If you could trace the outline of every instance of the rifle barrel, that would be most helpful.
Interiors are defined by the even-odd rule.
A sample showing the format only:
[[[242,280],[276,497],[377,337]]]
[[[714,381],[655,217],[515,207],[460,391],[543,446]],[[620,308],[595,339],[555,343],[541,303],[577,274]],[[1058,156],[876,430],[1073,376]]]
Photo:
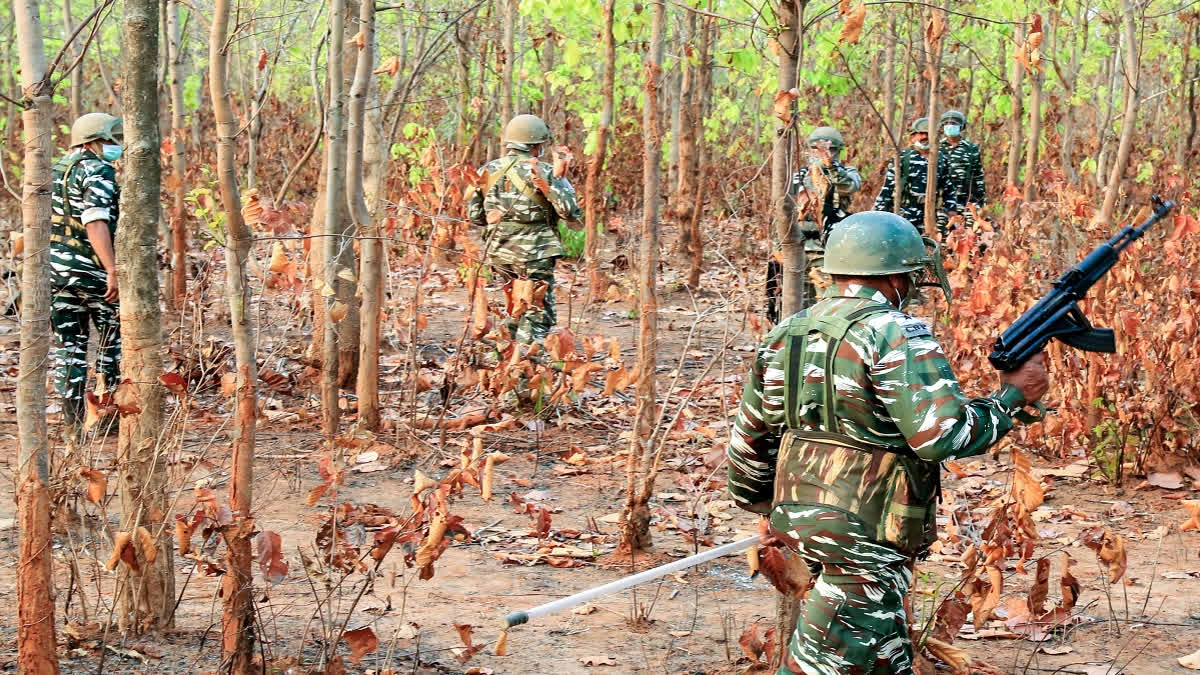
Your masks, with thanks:
[[[579,605],[595,599],[615,593],[669,574],[719,557],[741,551],[761,542],[762,538],[759,534],[733,542],[623,578],[526,610],[510,613],[506,618],[506,627],[511,627]]]

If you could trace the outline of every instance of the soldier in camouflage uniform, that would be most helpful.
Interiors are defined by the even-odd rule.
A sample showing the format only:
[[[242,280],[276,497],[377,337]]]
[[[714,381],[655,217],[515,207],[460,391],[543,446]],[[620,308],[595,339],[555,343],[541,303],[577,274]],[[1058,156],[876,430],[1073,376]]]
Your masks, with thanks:
[[[551,141],[550,130],[541,119],[533,115],[517,115],[505,127],[504,140],[509,153],[488,163],[479,172],[485,176],[484,189],[472,191],[468,199],[468,217],[475,224],[485,228],[484,239],[488,244],[485,254],[494,273],[508,282],[520,278],[532,279],[547,285],[541,306],[532,308],[519,317],[511,317],[503,324],[517,341],[528,343],[543,340],[555,324],[554,273],[556,260],[565,253],[557,229],[557,220],[577,221],[581,214],[574,189],[564,175],[567,165],[566,157],[555,157],[554,165],[538,161],[543,147]]]
[[[900,151],[901,180],[897,186],[894,163],[888,162],[884,185],[874,203],[874,209],[878,211],[893,211],[895,190],[899,190],[901,196],[898,214],[910,221],[919,232],[923,230],[928,172],[929,128],[928,118],[923,117],[914,121],[910,128],[910,147]],[[943,156],[939,154],[937,165],[937,197],[942,203],[937,207],[946,212],[958,211],[959,207],[953,202],[948,183],[948,167]]]
[[[114,249],[120,191],[112,163],[121,157],[123,137],[121,119],[102,113],[89,113],[76,120],[71,129],[71,151],[54,165],[53,212],[51,228],[50,259],[52,295],[51,322],[58,342],[56,388],[63,399],[64,420],[72,435],[77,435],[83,420],[90,321],[98,335],[98,380],[105,388],[114,389],[119,381],[120,337],[117,312],[118,286]]]
[[[960,211],[940,212],[938,222],[944,233],[949,219],[961,214],[969,227],[974,224],[974,211],[970,208],[973,204],[976,210],[982,210],[986,203],[986,193],[980,147],[964,138],[962,134],[966,127],[966,116],[958,110],[950,110],[942,114],[939,121],[944,137],[939,146],[939,159],[944,156],[946,160],[948,189],[951,201],[958,205]]]
[[[753,362],[728,447],[730,493],[740,507],[769,517],[770,533],[796,551],[817,574],[788,647],[781,674],[911,673],[913,656],[903,604],[912,576],[912,563],[936,538],[936,501],[939,490],[939,461],[981,454],[1012,429],[1014,416],[1044,394],[1049,383],[1041,354],[1013,373],[1001,374],[1002,387],[987,398],[966,398],[929,326],[901,311],[920,285],[940,285],[949,296],[937,246],[914,231],[909,222],[891,213],[866,212],[853,215],[835,227],[827,243],[824,271],[834,279],[819,303],[789,318],[769,333]]]
[[[857,169],[842,163],[838,158],[845,147],[842,133],[831,127],[825,126],[814,129],[808,137],[809,155],[807,163],[793,174],[790,194],[797,202],[798,224],[805,241],[805,261],[806,267],[804,296],[810,305],[817,300],[817,291],[811,276],[823,265],[824,245],[833,226],[848,216],[851,196],[861,188],[862,181]],[[779,302],[781,265],[775,259],[768,262],[768,319],[773,322],[779,322]],[[815,211],[820,208],[821,224],[816,223]],[[818,171],[820,175],[815,181],[810,174]]]

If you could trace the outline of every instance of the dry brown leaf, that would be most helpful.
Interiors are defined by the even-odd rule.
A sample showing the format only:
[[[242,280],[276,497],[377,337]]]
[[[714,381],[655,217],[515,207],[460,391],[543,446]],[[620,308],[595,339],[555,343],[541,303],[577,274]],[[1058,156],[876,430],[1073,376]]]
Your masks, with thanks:
[[[786,91],[782,90],[778,91],[775,96],[773,108],[776,117],[785,123],[789,122],[792,116],[792,104],[799,96],[799,91],[795,88]]]
[[[272,585],[277,585],[287,578],[288,571],[288,564],[282,557],[281,537],[278,533],[271,531],[262,531],[256,538],[256,546],[258,553],[258,563],[264,579]]]
[[[504,630],[500,634],[494,646],[493,653],[497,656],[506,656],[508,652],[507,651],[508,631]]]
[[[348,313],[348,306],[340,301],[335,300],[330,307],[328,313],[328,318],[334,323],[339,323],[345,319]]]
[[[360,50],[365,48],[366,37],[364,31],[360,30],[354,37],[347,41],[347,44],[356,46]]]
[[[859,2],[849,12],[846,16],[839,39],[839,43],[850,44],[856,43],[860,37],[865,23],[866,9],[865,2]]]
[[[1200,529],[1200,500],[1182,500],[1181,504],[1189,514],[1189,520],[1180,526],[1180,531],[1186,531]]]
[[[130,378],[125,378],[117,388],[113,395],[112,399],[120,416],[123,417],[133,414],[138,414],[141,412],[140,405],[140,396],[137,388]]]
[[[748,548],[746,553],[749,572],[749,576],[752,578],[758,574],[760,568],[759,555],[759,548],[756,544]]]
[[[1060,582],[1060,587],[1062,598],[1060,605],[1061,609],[1069,611],[1074,607],[1078,599],[1081,589],[1080,585],[1071,572],[1071,566],[1074,562],[1070,555],[1064,552],[1064,570]]]
[[[1152,472],[1147,477],[1147,483],[1153,486],[1169,490],[1175,490],[1183,488],[1185,484],[1183,477],[1179,472]]]
[[[243,203],[241,211],[244,223],[246,227],[252,229],[260,222],[260,218],[263,212],[263,207],[260,200],[258,190],[255,188],[242,193]]]
[[[1098,526],[1084,531],[1081,535],[1085,545],[1095,551],[1101,564],[1109,571],[1110,583],[1114,583],[1123,577],[1127,564],[1127,557],[1124,538],[1118,534],[1113,534],[1109,529]]]
[[[447,528],[447,520],[442,514],[435,514],[429,528],[428,534],[421,544],[416,554],[416,560],[418,567],[425,567],[435,561],[440,554],[439,548]]]
[[[1044,503],[1044,492],[1039,481],[1032,476],[1031,465],[1029,458],[1014,447],[1012,453],[1012,458],[1015,469],[1012,491],[1013,498],[1022,505],[1027,513],[1031,513]]]
[[[957,675],[969,675],[971,661],[966,651],[937,639],[933,637],[928,637],[925,643],[925,648],[935,657],[949,665],[953,674]]]
[[[380,64],[380,66],[374,70],[372,74],[387,74],[394,77],[398,74],[400,66],[399,57],[394,55],[386,61]]]
[[[82,468],[80,471],[80,476],[88,481],[87,492],[87,499],[93,503],[98,505],[102,503],[107,493],[107,478],[104,473],[93,469]]]
[[[178,551],[180,556],[186,556],[190,551],[192,528],[184,517],[177,517],[175,532]]]
[[[143,558],[147,565],[152,565],[155,561],[157,557],[157,545],[155,539],[148,529],[143,526],[139,526],[136,531]]]
[[[288,270],[289,262],[285,249],[281,241],[276,241],[273,246],[270,262],[268,268],[270,272],[277,274],[283,274]]]
[[[368,625],[354,630],[346,631],[342,636],[351,651],[350,659],[356,665],[360,664],[363,656],[376,651],[378,647],[378,640],[373,630]]]
[[[1191,670],[1200,670],[1200,649],[1191,654],[1178,658],[1177,661],[1180,665]]]
[[[1050,568],[1050,560],[1046,558],[1038,559],[1034,583],[1027,600],[1027,607],[1031,616],[1040,616],[1045,613],[1045,603],[1048,596],[1048,591]]]
[[[767,579],[780,593],[798,598],[807,590],[811,575],[807,566],[799,555],[793,554],[785,554],[781,548],[776,546],[770,546],[760,550],[759,558],[760,570]]]
[[[132,535],[128,532],[117,532],[114,536],[114,546],[113,551],[105,566],[108,571],[114,570],[119,562],[124,562],[130,569],[133,574],[140,574],[140,570],[136,558],[135,552],[132,545]]]

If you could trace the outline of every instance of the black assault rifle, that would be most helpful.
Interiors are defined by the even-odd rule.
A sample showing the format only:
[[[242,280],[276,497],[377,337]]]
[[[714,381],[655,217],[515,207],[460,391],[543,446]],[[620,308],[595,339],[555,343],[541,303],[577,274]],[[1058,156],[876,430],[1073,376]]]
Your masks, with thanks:
[[[1030,358],[1042,351],[1051,339],[1057,339],[1073,347],[1086,351],[1112,353],[1116,351],[1115,337],[1113,329],[1093,327],[1076,303],[1085,297],[1089,289],[1113,267],[1122,251],[1144,234],[1147,229],[1166,216],[1175,206],[1174,201],[1163,202],[1157,194],[1152,199],[1153,213],[1139,227],[1126,226],[1108,242],[1097,247],[1086,258],[1054,281],[1052,290],[1003,332],[994,344],[994,350],[989,356],[989,361],[1000,371],[1014,371]]]

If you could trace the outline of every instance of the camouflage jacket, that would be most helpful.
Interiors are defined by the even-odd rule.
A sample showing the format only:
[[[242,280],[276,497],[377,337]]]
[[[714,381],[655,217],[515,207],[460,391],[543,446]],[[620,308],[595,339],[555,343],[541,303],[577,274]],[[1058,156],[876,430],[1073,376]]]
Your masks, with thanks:
[[[982,207],[987,202],[980,146],[964,139],[953,145],[943,139],[939,146],[939,157],[945,156],[947,164],[948,186],[950,198],[960,207],[965,209],[969,203]]]
[[[53,217],[51,226],[50,263],[56,286],[69,285],[90,276],[105,280],[106,272],[97,257],[87,236],[85,225],[95,221],[105,221],[114,243],[119,212],[120,189],[116,181],[115,166],[89,150],[76,148],[53,165],[54,186],[52,196]],[[67,200],[64,202],[64,182]]]
[[[833,226],[848,216],[851,196],[861,188],[862,180],[856,168],[842,164],[840,161],[834,160],[833,166],[825,168],[824,173],[832,188],[827,192],[823,211],[824,217],[824,226],[819,239],[823,245]],[[795,198],[800,194],[801,189],[814,189],[809,177],[809,166],[805,165],[793,174],[790,194]],[[814,228],[810,231],[802,226],[807,239],[808,235],[817,236]]]
[[[1013,426],[1011,416],[1023,402],[1019,390],[1008,386],[986,398],[969,399],[964,396],[945,356],[926,324],[895,309],[883,294],[863,285],[834,283],[814,307],[786,319],[769,333],[752,364],[728,447],[730,493],[740,507],[764,514],[781,502],[830,504],[856,514],[873,495],[864,494],[864,485],[848,481],[838,472],[858,461],[857,481],[869,482],[882,475],[894,484],[898,479],[888,472],[902,463],[910,475],[918,469],[935,473],[939,461],[979,454],[1000,440]],[[794,329],[799,321],[828,317],[843,320],[867,307],[870,315],[851,323],[832,360],[834,383],[826,384],[825,359],[829,341],[819,333],[811,333],[799,349],[784,349],[795,344]],[[828,441],[788,443],[792,436],[828,436]],[[832,390],[835,405],[827,411],[825,403]],[[788,370],[803,375],[785,383]],[[924,493],[914,498],[929,503],[933,496]]]
[[[518,264],[533,260],[561,257],[564,253],[556,227],[557,218],[575,222],[581,215],[574,188],[566,178],[553,177],[551,164],[537,161],[529,152],[510,150],[506,156],[489,162],[479,171],[491,185],[491,189],[473,190],[468,197],[468,218],[475,224],[486,228],[484,239],[491,242],[486,254],[491,262],[498,264]],[[532,175],[535,168],[539,175]]]
[[[902,170],[904,174],[901,190],[900,210],[896,212],[911,222],[920,230],[925,216],[925,203],[928,167],[928,158],[911,147],[902,151],[900,157]],[[937,175],[937,194],[941,203],[938,207],[946,211],[955,211],[959,209],[950,192],[948,165],[944,155],[939,152]],[[895,170],[894,162],[888,161],[884,185],[874,203],[874,209],[880,211],[893,211],[893,196],[896,189]]]

